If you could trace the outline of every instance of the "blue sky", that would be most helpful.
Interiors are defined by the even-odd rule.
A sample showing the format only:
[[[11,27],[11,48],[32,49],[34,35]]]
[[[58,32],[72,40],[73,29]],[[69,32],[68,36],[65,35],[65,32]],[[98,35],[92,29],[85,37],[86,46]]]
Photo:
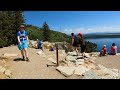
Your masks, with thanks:
[[[24,15],[26,20],[26,24],[30,24],[40,27],[42,27],[43,23],[43,22],[47,22],[48,26],[49,24],[50,29],[57,31],[64,32],[62,33],[70,34],[72,32],[76,33],[80,32],[85,34],[86,33],[106,32],[120,32],[120,11],[24,11]]]

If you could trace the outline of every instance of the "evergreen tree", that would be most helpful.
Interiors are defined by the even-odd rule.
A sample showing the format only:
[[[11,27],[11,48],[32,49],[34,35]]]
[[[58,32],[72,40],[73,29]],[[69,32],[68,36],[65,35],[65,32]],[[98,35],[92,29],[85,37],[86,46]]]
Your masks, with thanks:
[[[48,24],[45,22],[44,22],[42,27],[43,31],[43,37],[44,41],[51,41],[51,34]]]
[[[17,44],[17,40],[16,36],[17,38],[16,34],[19,29],[20,25],[23,24],[24,24],[24,21],[25,23],[23,16],[24,18],[23,13],[23,11],[15,11],[13,12],[14,16],[14,22],[13,20],[14,24],[14,27],[13,25],[14,31],[13,33],[14,35],[13,43],[16,44]]]

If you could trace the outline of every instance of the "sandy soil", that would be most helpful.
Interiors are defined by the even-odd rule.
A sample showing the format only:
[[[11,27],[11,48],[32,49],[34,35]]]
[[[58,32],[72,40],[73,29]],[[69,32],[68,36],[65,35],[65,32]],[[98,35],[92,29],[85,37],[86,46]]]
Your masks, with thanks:
[[[56,70],[56,67],[54,66],[47,67],[47,64],[54,64],[52,63],[46,59],[50,58],[54,58],[56,61],[56,51],[52,51],[46,50],[44,52],[46,56],[47,57],[43,57],[35,53],[40,50],[31,48],[28,49],[30,62],[23,61],[19,60],[16,61],[15,59],[21,58],[21,54],[17,47],[18,46],[13,46],[11,47],[5,47],[0,49],[0,56],[5,53],[13,53],[18,54],[18,56],[12,57],[10,57],[7,61],[7,68],[11,70],[12,72],[12,79],[79,79],[82,77],[75,75],[68,77],[66,77]],[[109,56],[99,57],[94,61],[98,64],[104,65],[105,67],[109,68],[113,68],[120,69],[120,55],[116,55],[114,56]],[[64,55],[60,55],[62,51],[63,50],[59,50],[59,60],[63,60],[65,57]],[[4,76],[0,75],[1,78]]]
[[[52,51],[46,50],[44,52],[46,56],[47,57],[43,57],[35,53],[40,50],[31,48],[28,49],[30,62],[19,60],[16,61],[16,59],[21,58],[21,54],[17,47],[18,46],[11,46],[13,47],[9,47],[1,48],[0,51],[0,55],[4,54],[5,53],[14,53],[19,55],[17,56],[8,58],[10,59],[8,60],[7,61],[7,65],[9,66],[7,66],[12,72],[12,79],[78,79],[81,77],[76,75],[75,75],[68,77],[66,77],[59,72],[57,71],[55,66],[51,66],[47,67],[47,64],[55,65],[46,59],[50,58],[54,58],[56,61],[56,51]],[[60,56],[59,59],[60,60],[64,59],[65,57],[66,56],[58,55]],[[63,52],[60,49],[59,53]]]
[[[108,56],[99,57],[94,61],[98,64],[100,64],[108,68],[120,69],[120,55],[112,55]]]

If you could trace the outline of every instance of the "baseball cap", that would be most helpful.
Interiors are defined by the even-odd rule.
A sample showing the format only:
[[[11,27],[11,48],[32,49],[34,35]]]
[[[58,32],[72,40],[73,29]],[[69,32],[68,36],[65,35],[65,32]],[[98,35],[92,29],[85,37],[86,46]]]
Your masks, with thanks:
[[[24,27],[24,25],[20,25],[20,27]]]
[[[78,33],[79,36],[82,36],[82,33]]]

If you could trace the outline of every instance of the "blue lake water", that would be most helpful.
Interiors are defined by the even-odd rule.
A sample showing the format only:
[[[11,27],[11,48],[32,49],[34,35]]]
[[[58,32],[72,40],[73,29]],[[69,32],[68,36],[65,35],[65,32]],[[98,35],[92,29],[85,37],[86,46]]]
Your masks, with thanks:
[[[118,51],[116,52],[120,53],[120,38],[101,38],[99,39],[86,39],[86,41],[89,41],[93,43],[97,44],[97,46],[96,51],[100,51],[103,45],[106,45],[108,52],[110,52],[110,48],[113,42],[115,43],[118,48]]]

